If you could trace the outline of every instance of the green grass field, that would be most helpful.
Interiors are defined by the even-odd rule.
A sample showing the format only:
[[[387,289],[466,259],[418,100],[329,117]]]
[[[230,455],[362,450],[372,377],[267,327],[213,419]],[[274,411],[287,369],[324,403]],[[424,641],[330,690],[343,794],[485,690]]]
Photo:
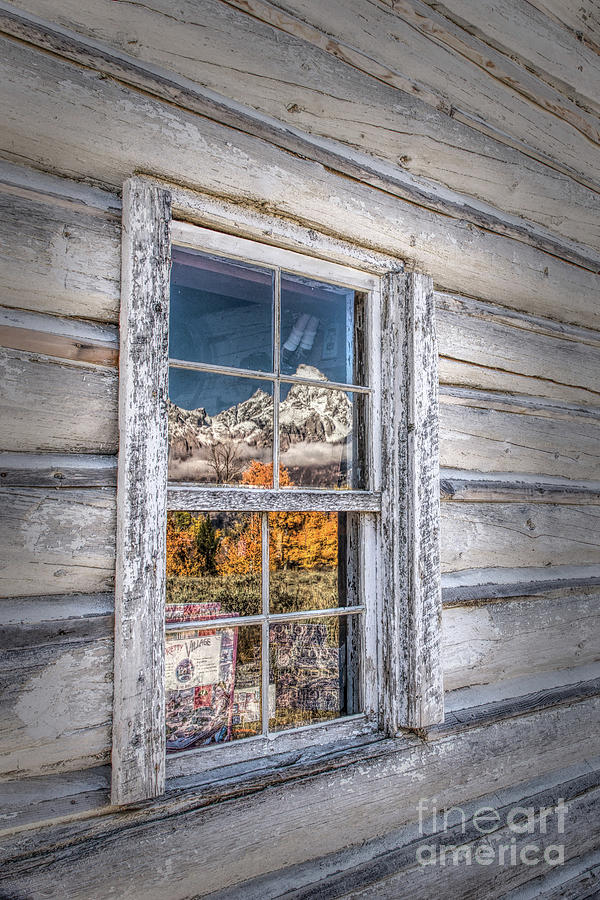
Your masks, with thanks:
[[[255,615],[261,613],[261,588],[259,575],[245,575],[209,576],[193,577],[174,576],[167,578],[166,602],[179,604],[194,603],[221,603],[221,615]],[[338,595],[338,579],[337,570],[321,570],[314,569],[270,572],[270,606],[273,613],[293,612],[302,610],[334,608],[341,604]]]

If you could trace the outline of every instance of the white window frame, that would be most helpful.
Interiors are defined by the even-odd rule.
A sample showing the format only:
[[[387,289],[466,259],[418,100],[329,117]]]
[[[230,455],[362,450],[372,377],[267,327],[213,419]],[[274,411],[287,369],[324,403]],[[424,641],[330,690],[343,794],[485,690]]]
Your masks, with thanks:
[[[444,718],[440,650],[441,598],[439,554],[439,487],[437,387],[437,360],[432,282],[427,276],[405,273],[400,260],[228,202],[136,175],[124,183],[123,206],[121,327],[115,607],[115,676],[113,717],[112,804],[136,803],[164,792],[167,778],[319,743],[361,739],[366,734],[396,735],[401,728],[422,729]],[[365,638],[361,663],[363,712],[330,722],[166,756],[164,664],[165,629],[166,511],[170,509],[250,509],[248,489],[232,488],[213,489],[167,486],[168,320],[171,243],[268,264],[368,293],[367,328],[371,444],[367,468],[371,475],[367,490],[338,492],[331,509],[360,513],[359,574]],[[252,510],[327,510],[328,492],[301,489],[252,491]]]

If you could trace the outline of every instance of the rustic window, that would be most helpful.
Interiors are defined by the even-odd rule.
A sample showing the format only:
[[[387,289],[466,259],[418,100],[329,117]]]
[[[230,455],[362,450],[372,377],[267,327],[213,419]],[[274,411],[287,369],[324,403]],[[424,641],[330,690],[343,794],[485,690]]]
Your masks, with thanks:
[[[113,740],[113,801],[131,802],[162,793],[168,776],[191,773],[227,761],[259,757],[276,748],[417,728],[439,721],[442,711],[439,654],[439,592],[436,363],[431,282],[423,276],[403,274],[400,262],[296,228],[292,236],[268,219],[269,244],[256,239],[233,206],[220,205],[219,224],[229,212],[229,233],[214,228],[214,217],[195,195],[179,191],[172,213],[170,191],[145,179],[133,178],[124,188],[117,556],[115,603],[115,694]]]

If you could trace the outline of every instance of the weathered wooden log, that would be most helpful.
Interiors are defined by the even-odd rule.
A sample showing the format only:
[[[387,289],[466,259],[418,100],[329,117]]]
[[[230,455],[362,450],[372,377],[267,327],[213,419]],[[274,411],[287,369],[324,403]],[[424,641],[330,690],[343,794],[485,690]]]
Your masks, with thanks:
[[[79,316],[114,322],[118,321],[120,220],[118,209],[107,210],[104,192],[94,192],[90,189],[74,192],[70,180],[49,179],[49,183],[35,173],[23,170],[15,176],[15,168],[3,164],[0,168],[0,275],[2,281],[2,304],[36,311]]]
[[[331,234],[361,243],[391,254],[409,259],[418,269],[431,273],[439,287],[493,299],[499,282],[511,286],[503,300],[507,306],[545,315],[565,316],[564,296],[570,295],[568,320],[593,327],[600,322],[596,301],[596,273],[511,239],[449,217],[444,217],[412,204],[401,204],[389,192],[341,177],[326,168],[268,145],[264,141],[235,132],[162,102],[28,48],[5,41],[6,68],[3,77],[9,103],[14,100],[8,125],[15,150],[31,157],[32,145],[49,165],[87,178],[92,170],[95,178],[117,188],[133,169],[157,172],[175,181],[185,181],[209,192],[260,205],[268,194],[273,210]],[[247,177],[247,171],[262,171],[261,184]],[[62,84],[60,100],[50,88],[58,79]],[[82,128],[81,111],[90,109],[89,119]],[[29,97],[26,112],[15,98]],[[161,142],[156,142],[154,129],[160,121]],[[77,148],[69,143],[69,134],[78,134]],[[81,140],[85,141],[85,164],[81,164]],[[126,97],[127,114],[118,114]],[[229,154],[227,147],[234,139],[236,149]],[[68,121],[72,110],[78,121]],[[334,205],[326,198],[338,197]]]
[[[128,42],[123,27],[127,10],[112,18],[110,9],[97,16],[95,7],[64,7],[61,22],[106,43],[105,52],[80,37],[76,42],[57,27],[37,27],[31,21],[18,25],[13,14],[4,13],[4,28],[15,35],[88,65],[92,64],[152,93],[162,92],[181,105],[189,105],[190,82],[201,83],[288,124],[278,141],[310,158],[315,153],[290,144],[291,132],[329,136],[354,148],[368,146],[371,152],[396,168],[398,178],[408,185],[414,175],[432,179],[512,213],[514,227],[523,211],[524,195],[530,217],[585,244],[598,242],[594,195],[566,176],[566,172],[593,185],[596,168],[581,174],[587,156],[595,152],[594,141],[585,140],[597,125],[581,107],[499,53],[459,29],[462,53],[444,46],[444,38],[455,39],[456,26],[426,6],[412,0],[413,18],[407,23],[394,11],[368,6],[369,27],[363,27],[359,1],[352,16],[346,6],[329,4],[320,17],[313,5],[294,15],[300,3],[291,5],[291,14],[259,0],[237,4],[238,10],[214,0],[200,28],[194,28],[195,7],[189,3],[180,7],[180,19],[165,5],[135,12],[131,25],[140,36],[138,44]],[[228,115],[221,100],[220,119],[255,134],[258,125],[241,120],[239,106]],[[155,67],[157,60],[174,73],[175,86],[162,85]],[[48,17],[45,4],[31,0],[21,7]],[[216,97],[204,94],[204,111],[214,112]],[[349,102],[363,114],[348,115]],[[246,67],[243,83],[239,80],[239,65]],[[349,21],[353,22],[348,40],[343,40]],[[223,63],[235,56],[235,68]],[[399,44],[404,65],[398,68]],[[401,157],[396,142],[402,133]],[[59,13],[54,6],[49,16],[55,19]],[[169,29],[161,27],[167,13]],[[344,83],[344,100],[337,86]],[[428,202],[436,203],[433,189]]]
[[[568,591],[556,590],[534,596],[465,607],[445,608],[443,618],[443,651],[444,687],[448,691],[474,684],[492,684],[498,681],[590,663],[600,659],[600,591],[598,587]]]
[[[316,748],[316,768],[309,755],[305,756],[306,776],[281,784],[281,760],[271,772],[250,776],[242,789],[238,772],[219,786],[189,786],[145,807],[73,823],[63,823],[2,839],[4,889],[34,894],[44,890],[51,896],[80,900],[92,891],[99,900],[109,897],[116,887],[134,900],[148,894],[149,885],[169,899],[197,890],[200,878],[203,893],[232,886],[280,867],[294,865],[387,833],[417,819],[419,797],[435,798],[439,809],[460,804],[485,794],[492,779],[496,791],[531,779],[531,759],[536,755],[536,777],[564,768],[565,756],[573,767],[598,753],[597,720],[600,702],[583,686],[573,686],[557,705],[537,711],[532,703],[516,715],[514,705],[507,717],[489,716],[486,724],[478,724],[476,718],[428,741],[418,739],[377,742],[345,752],[324,771]],[[261,841],[256,841],[256,819],[277,824],[278,848],[277,856],[265,855]],[[312,802],[308,802],[307,783],[318,789],[318,816]],[[247,794],[242,802],[215,804],[216,797],[238,797],[241,789]],[[167,856],[181,874],[173,890],[172,872],[163,865]],[[223,844],[222,833],[233,827],[237,837],[233,845]],[[337,800],[330,805],[320,802],[325,790]],[[43,856],[44,866],[31,865]],[[448,780],[449,765],[456,776]],[[281,817],[282,802],[288,813]]]

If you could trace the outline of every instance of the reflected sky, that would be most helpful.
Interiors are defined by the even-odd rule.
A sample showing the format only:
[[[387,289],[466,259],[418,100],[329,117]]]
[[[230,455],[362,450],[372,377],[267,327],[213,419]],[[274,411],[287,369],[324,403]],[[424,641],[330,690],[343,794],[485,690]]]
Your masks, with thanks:
[[[294,374],[300,364],[317,368],[330,382],[353,383],[353,342],[355,294],[353,290],[282,272],[281,282],[281,374]]]
[[[273,371],[273,332],[274,276],[273,271],[185,249],[173,248],[171,282],[169,354],[171,358],[214,365],[264,371]]]

